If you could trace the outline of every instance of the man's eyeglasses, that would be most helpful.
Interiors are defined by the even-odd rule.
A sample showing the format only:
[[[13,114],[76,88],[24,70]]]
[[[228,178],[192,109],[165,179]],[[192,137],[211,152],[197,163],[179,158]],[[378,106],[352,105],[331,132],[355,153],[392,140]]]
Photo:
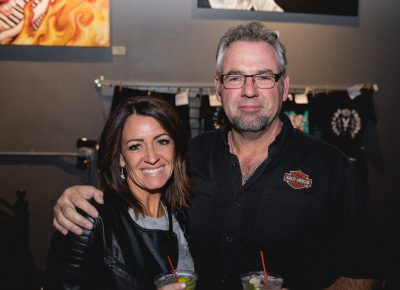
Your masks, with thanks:
[[[264,89],[269,89],[274,87],[276,82],[280,79],[283,74],[282,72],[276,74],[270,73],[255,74],[251,75],[237,74],[228,74],[220,75],[220,81],[223,85],[225,89],[235,89],[242,88],[247,78],[251,76],[253,83],[257,88]]]

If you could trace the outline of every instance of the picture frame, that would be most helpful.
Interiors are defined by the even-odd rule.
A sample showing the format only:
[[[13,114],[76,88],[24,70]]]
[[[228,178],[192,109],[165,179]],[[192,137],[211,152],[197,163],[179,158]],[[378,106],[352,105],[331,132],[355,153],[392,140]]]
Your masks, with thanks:
[[[0,45],[58,46],[99,47],[110,47],[110,15],[109,0],[85,0],[79,1],[59,0],[55,1],[47,0],[36,0],[32,1],[22,0],[0,0]]]
[[[289,22],[300,22],[347,25],[353,26],[358,24],[359,4],[359,0],[339,0],[335,1],[329,0],[192,0],[192,17],[198,19],[227,19],[250,20],[268,21]]]

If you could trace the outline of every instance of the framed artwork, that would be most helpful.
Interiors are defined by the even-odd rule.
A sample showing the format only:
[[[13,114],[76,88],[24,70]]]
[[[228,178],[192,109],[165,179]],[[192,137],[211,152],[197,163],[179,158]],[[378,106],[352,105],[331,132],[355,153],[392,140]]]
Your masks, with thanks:
[[[5,45],[27,45],[50,46],[68,46],[91,47],[110,47],[110,17],[109,0],[0,0],[0,44]]]
[[[293,13],[322,14],[329,15],[352,16],[358,16],[358,0],[282,0],[195,0],[197,3],[197,8],[208,9],[242,10],[249,11],[264,11],[282,13],[286,12]]]

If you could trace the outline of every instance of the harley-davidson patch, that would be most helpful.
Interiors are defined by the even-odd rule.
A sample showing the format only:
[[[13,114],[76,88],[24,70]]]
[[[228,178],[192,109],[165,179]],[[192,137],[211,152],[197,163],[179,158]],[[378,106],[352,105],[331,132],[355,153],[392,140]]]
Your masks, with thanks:
[[[283,179],[286,182],[293,188],[296,189],[302,189],[311,187],[312,183],[312,179],[310,179],[308,175],[304,174],[301,170],[296,170],[298,171],[290,171],[290,173],[285,173]]]

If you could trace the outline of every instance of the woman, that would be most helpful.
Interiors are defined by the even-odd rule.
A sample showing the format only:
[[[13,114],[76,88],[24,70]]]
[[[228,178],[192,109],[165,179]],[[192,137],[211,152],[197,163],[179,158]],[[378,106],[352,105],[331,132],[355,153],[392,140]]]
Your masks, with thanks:
[[[193,263],[183,231],[184,218],[183,209],[188,206],[189,184],[186,164],[187,144],[182,123],[172,107],[165,101],[152,97],[135,97],[127,100],[111,113],[105,125],[99,142],[98,169],[102,188],[105,192],[105,204],[97,207],[100,214],[94,221],[94,228],[80,236],[70,234],[66,236],[56,233],[53,237],[48,259],[48,277],[45,289],[154,289],[153,280],[157,274],[170,270],[167,255],[172,259],[175,268],[193,270]]]

